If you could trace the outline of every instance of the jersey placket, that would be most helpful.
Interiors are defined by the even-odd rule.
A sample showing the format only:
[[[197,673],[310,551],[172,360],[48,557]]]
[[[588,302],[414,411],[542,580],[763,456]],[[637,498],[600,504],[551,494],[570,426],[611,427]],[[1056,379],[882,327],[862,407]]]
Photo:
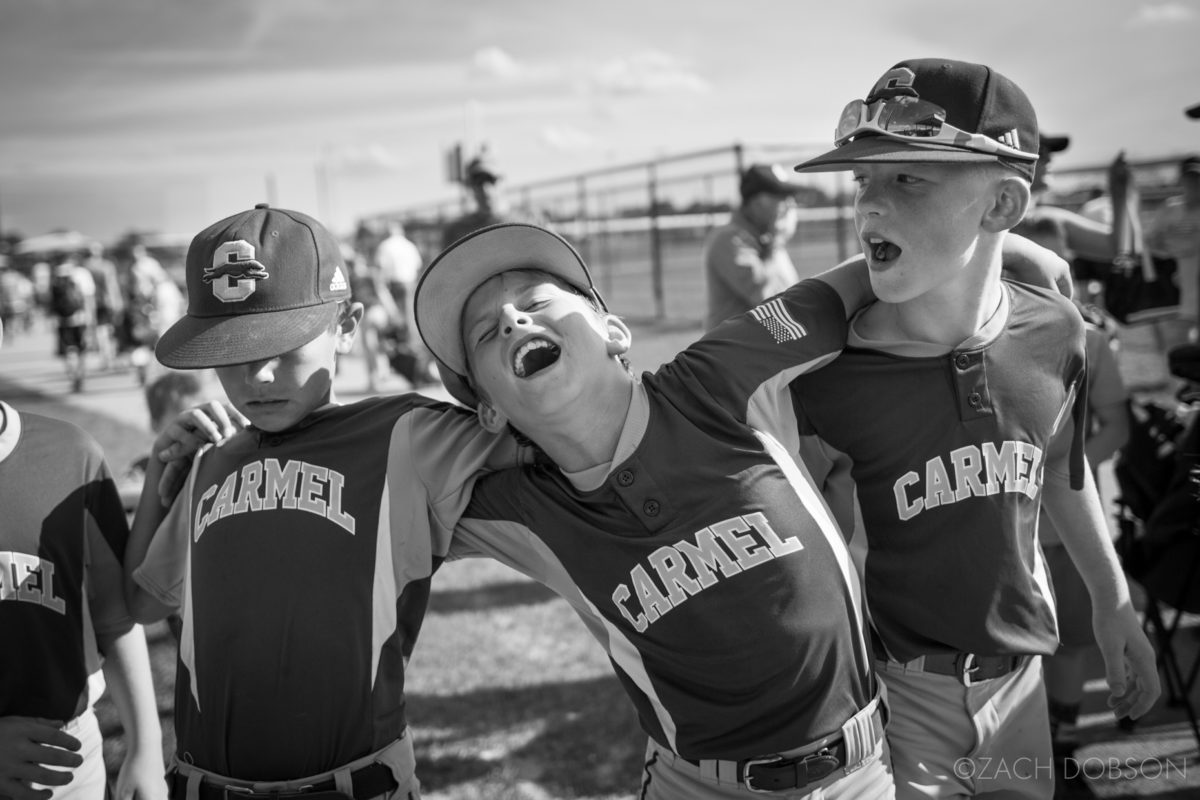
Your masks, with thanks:
[[[964,421],[992,416],[994,412],[986,378],[983,351],[973,350],[971,351],[952,351],[949,355],[949,362],[955,386],[960,419]]]

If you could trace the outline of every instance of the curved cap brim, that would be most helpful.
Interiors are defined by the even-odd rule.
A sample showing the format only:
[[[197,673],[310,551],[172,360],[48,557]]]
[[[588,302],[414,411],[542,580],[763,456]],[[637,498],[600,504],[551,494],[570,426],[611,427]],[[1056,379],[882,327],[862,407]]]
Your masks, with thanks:
[[[868,163],[913,162],[948,163],[983,163],[1000,161],[996,155],[935,143],[915,143],[910,140],[903,141],[885,136],[863,136],[794,167],[795,172],[815,172],[847,170],[857,164]]]
[[[333,324],[333,310],[337,303],[333,302],[293,309],[212,317],[183,316],[162,335],[155,346],[155,356],[165,366],[176,369],[196,369],[227,366],[272,358],[294,350],[308,343]]]
[[[468,375],[466,354],[462,344],[461,323],[463,310],[472,293],[484,282],[496,275],[514,269],[538,269],[554,275],[586,294],[594,296],[603,308],[603,302],[581,257],[567,241],[552,231],[528,223],[502,223],[481,229],[457,241],[439,255],[422,274],[415,293],[415,320],[419,332],[426,345],[439,361],[460,376]]]

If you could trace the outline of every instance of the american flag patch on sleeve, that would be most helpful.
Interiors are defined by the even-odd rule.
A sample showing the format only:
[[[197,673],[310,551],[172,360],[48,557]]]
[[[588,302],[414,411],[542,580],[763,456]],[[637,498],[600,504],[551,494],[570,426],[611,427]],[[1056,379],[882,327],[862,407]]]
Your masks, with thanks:
[[[782,301],[778,297],[765,302],[749,311],[753,317],[770,332],[776,342],[781,344],[790,341],[796,341],[803,337],[806,333],[804,326],[798,322],[789,314]]]

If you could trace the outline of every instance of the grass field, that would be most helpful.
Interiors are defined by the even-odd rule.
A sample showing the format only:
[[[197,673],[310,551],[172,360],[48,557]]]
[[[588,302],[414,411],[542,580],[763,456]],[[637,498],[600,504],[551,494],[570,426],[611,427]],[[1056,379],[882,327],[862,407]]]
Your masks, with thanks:
[[[538,800],[545,798],[613,798],[630,796],[638,785],[645,739],[604,655],[566,605],[542,587],[493,562],[452,563],[437,574],[430,610],[408,673],[409,716],[412,721],[424,796],[433,800]],[[118,469],[149,448],[149,436],[143,431],[4,384],[0,376],[1,395],[19,408],[70,420],[92,432],[105,448],[109,463]],[[1165,371],[1147,327],[1123,330],[1119,364],[1128,384],[1144,396],[1166,399]],[[173,749],[172,716],[175,647],[164,624],[148,629],[166,753]],[[111,769],[117,769],[123,746],[119,723],[107,699],[97,706],[106,736],[106,758]],[[667,356],[671,348],[691,337],[677,332],[660,340],[654,363]]]

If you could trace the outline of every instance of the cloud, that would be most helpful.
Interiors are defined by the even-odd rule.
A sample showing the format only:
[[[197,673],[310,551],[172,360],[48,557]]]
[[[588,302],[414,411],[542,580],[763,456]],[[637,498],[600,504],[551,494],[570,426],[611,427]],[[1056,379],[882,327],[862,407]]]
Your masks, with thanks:
[[[541,139],[553,149],[566,152],[575,152],[596,149],[600,143],[595,136],[573,127],[564,125],[551,125],[541,129]]]
[[[1196,17],[1196,12],[1191,8],[1180,3],[1161,3],[1153,5],[1144,5],[1139,8],[1135,16],[1130,19],[1128,25],[1136,27],[1164,26],[1193,21]]]
[[[519,77],[523,71],[522,66],[505,51],[497,46],[489,46],[476,51],[472,57],[472,69],[475,73],[502,80]]]
[[[661,52],[649,51],[623,58],[615,59],[601,65],[592,73],[589,85],[601,94],[620,95],[632,95],[674,92],[705,93],[710,89],[708,82],[677,59]]]
[[[404,169],[411,166],[410,160],[399,156],[388,148],[378,143],[367,143],[369,144],[343,145],[331,151],[326,158],[326,163],[342,172],[373,172],[382,170],[389,171]]]

